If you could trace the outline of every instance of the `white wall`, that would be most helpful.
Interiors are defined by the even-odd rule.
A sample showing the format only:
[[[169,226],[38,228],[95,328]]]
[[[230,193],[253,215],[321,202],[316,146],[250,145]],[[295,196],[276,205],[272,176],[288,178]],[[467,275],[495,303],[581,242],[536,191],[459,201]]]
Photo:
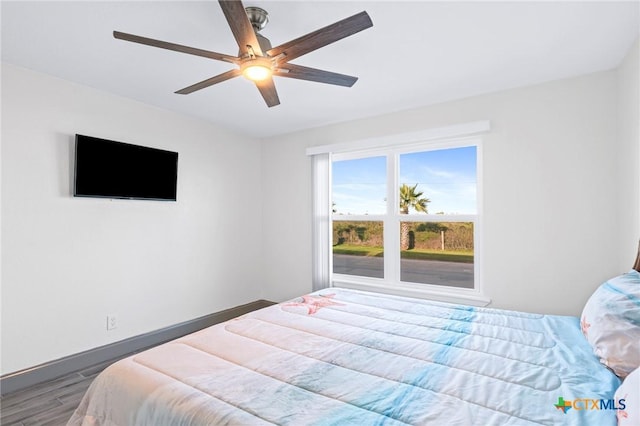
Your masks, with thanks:
[[[618,102],[617,106],[618,124],[618,137],[620,145],[617,169],[619,173],[618,178],[621,183],[622,187],[619,193],[618,210],[620,218],[618,231],[621,235],[619,260],[621,269],[628,268],[634,261],[633,251],[637,247],[640,236],[640,97],[640,39],[636,41],[617,71],[618,76]]]
[[[491,121],[492,131],[484,137],[484,255],[483,276],[484,288],[496,307],[550,313],[578,315],[590,294],[604,279],[627,270],[635,251],[621,245],[621,230],[637,229],[638,202],[627,207],[634,213],[618,215],[619,196],[637,190],[637,182],[624,181],[618,172],[618,161],[630,153],[632,143],[617,141],[617,72],[611,71],[465,99],[458,101],[310,130],[266,140],[263,155],[263,216],[266,296],[274,300],[283,300],[311,290],[310,204],[310,161],[304,153],[306,147],[414,131],[486,119]],[[635,163],[629,165],[637,174],[639,165]],[[625,261],[619,261],[624,251]]]
[[[40,74],[2,64],[2,374],[8,373],[261,298],[260,271],[260,263],[261,203],[247,204],[246,191],[260,191],[261,146],[258,142],[196,120]],[[178,202],[87,199],[71,197],[74,133],[79,133],[179,152]],[[118,314],[120,328],[106,332],[106,314]]]

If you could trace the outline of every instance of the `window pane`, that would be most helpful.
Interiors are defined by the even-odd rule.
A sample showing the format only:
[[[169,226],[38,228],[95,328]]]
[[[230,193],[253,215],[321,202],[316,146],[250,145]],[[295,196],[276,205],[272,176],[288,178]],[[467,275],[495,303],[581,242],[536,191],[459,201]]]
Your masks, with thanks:
[[[476,214],[476,146],[402,154],[399,161],[400,173],[400,213],[407,214],[421,213],[438,214]]]
[[[453,287],[474,288],[474,227],[472,222],[401,222],[400,226],[401,240],[401,281],[407,282],[440,285]]]
[[[332,162],[332,193],[333,213],[338,214],[354,214],[358,215],[369,214],[386,214],[386,157],[370,157],[361,159],[337,161]]]
[[[384,278],[383,249],[383,223],[378,221],[365,222],[361,221],[333,221],[333,273],[380,278]]]

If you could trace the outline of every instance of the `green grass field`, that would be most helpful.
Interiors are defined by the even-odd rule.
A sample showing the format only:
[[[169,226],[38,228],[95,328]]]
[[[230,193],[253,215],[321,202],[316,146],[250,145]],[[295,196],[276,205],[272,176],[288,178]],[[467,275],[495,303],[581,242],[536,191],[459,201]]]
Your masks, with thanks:
[[[473,252],[467,252],[431,250],[414,249],[412,250],[403,250],[400,257],[407,259],[432,260],[465,263],[474,263],[474,256]],[[342,244],[333,248],[333,254],[340,254],[362,256],[366,256],[383,257],[383,247],[376,247],[349,245]]]

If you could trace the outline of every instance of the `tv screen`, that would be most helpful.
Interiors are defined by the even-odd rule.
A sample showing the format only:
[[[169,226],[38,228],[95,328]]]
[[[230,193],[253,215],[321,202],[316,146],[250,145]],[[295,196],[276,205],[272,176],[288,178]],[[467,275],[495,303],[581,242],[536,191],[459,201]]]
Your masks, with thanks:
[[[177,175],[178,153],[87,136],[76,134],[75,160],[74,197],[90,197],[161,200],[175,201],[177,193]]]

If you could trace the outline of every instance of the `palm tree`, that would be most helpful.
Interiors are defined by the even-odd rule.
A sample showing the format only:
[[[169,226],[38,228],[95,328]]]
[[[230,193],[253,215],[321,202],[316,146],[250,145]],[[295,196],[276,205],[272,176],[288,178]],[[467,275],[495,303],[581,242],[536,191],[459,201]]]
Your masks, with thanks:
[[[428,213],[427,204],[431,201],[427,198],[421,198],[424,192],[416,192],[417,184],[412,187],[406,184],[402,184],[400,188],[400,214],[409,214],[409,209],[413,209],[417,212],[421,212]],[[405,250],[413,248],[410,243],[409,234],[409,222],[401,222],[401,250]]]

